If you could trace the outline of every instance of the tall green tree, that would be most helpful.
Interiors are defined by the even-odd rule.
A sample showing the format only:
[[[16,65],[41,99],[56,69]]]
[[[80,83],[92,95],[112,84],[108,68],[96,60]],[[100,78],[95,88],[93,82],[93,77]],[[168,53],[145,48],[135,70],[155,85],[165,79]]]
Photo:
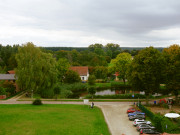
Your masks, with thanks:
[[[153,48],[154,47],[149,47],[140,51],[134,58],[129,69],[128,82],[133,86],[131,87],[135,90],[141,91],[145,91],[146,99],[146,104],[148,104],[149,95],[153,93],[154,92],[158,92],[158,91],[160,87],[162,73],[162,69],[164,66],[162,55],[158,50]]]
[[[91,85],[88,89],[88,93],[92,96],[92,101],[93,99],[93,98],[96,92],[96,87],[92,86]]]
[[[110,68],[114,70],[114,74],[115,72],[119,72],[119,76],[118,77],[122,79],[123,79],[124,84],[125,84],[127,77],[128,72],[127,72],[130,65],[132,61],[132,58],[130,54],[128,53],[119,53],[121,54],[117,55],[117,57],[111,61],[111,64],[114,65]]]
[[[101,44],[96,43],[96,44],[89,45],[88,49],[93,52],[95,52],[96,49],[103,49],[103,45]]]
[[[29,43],[23,45],[23,47],[19,47],[18,52],[16,55],[16,60],[18,65],[16,71],[17,83],[20,89],[25,90],[32,90],[36,92],[39,89],[45,89],[50,88],[56,83],[57,79],[56,61],[52,56],[52,54],[49,54],[41,52],[41,50],[32,43],[31,42],[27,42]]]
[[[116,57],[121,51],[120,45],[112,43],[107,43],[109,44],[105,45],[106,54],[112,58],[112,59],[116,58]]]
[[[81,79],[78,73],[72,70],[68,70],[65,75],[64,82],[67,83],[71,84],[79,82],[81,82]]]
[[[107,78],[108,72],[108,68],[103,66],[96,66],[95,69],[94,73],[93,73],[96,77],[96,79],[101,79],[106,80]]]
[[[0,61],[0,65],[5,69],[7,70],[5,71],[12,70],[17,67],[17,64],[15,59],[15,55],[17,52],[19,45],[13,45],[13,47],[9,45],[5,46],[1,46],[0,49],[0,59],[1,57]]]
[[[163,55],[165,59],[166,65],[165,63],[164,71],[166,79],[165,80],[167,81],[165,81],[167,89],[173,92],[176,97],[176,100],[178,96],[180,91],[180,46],[175,44],[173,46],[172,44],[169,48],[165,48],[163,51]]]
[[[61,60],[60,58],[57,62],[56,66],[58,73],[57,74],[58,78],[58,82],[61,82],[62,83],[66,73],[68,71],[70,67],[70,65],[67,59],[63,58]]]

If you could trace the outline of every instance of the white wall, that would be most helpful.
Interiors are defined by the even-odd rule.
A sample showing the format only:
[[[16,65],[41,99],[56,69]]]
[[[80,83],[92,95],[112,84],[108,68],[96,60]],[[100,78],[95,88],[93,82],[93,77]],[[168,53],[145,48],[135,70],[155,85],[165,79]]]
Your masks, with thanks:
[[[80,76],[82,81],[83,81],[87,80],[88,80],[88,77],[87,76],[81,76]],[[83,77],[84,77],[84,80],[83,79]]]

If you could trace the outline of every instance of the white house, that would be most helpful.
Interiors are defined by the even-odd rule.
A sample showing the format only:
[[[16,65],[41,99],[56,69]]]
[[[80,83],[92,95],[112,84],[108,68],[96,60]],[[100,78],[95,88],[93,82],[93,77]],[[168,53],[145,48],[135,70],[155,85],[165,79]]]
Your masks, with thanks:
[[[89,76],[89,73],[88,66],[72,66],[74,67],[70,67],[70,69],[78,73],[79,74],[82,81],[87,81]]]

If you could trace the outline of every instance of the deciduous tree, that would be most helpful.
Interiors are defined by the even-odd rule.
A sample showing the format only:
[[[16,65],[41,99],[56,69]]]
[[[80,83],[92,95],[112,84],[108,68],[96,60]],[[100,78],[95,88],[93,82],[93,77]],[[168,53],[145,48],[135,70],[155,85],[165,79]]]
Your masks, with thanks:
[[[105,47],[105,48],[107,55],[114,59],[115,57],[116,59],[116,56],[120,53],[121,49],[120,50],[120,45],[112,43],[108,43]]]
[[[68,70],[65,75],[64,83],[65,82],[66,83],[70,83],[70,84],[78,82],[82,81],[81,80],[81,79],[78,73],[72,70]]]
[[[165,81],[167,89],[171,91],[175,94],[177,100],[178,95],[180,91],[180,46],[175,44],[173,46],[172,44],[169,48],[165,48],[163,51],[163,55],[165,59],[166,64],[165,64],[164,68],[166,80],[165,78],[166,81]]]
[[[58,81],[62,83],[66,73],[69,69],[70,65],[67,59],[63,58],[61,60],[60,58],[57,62],[57,63],[56,67],[58,72],[57,73]]]
[[[19,88],[23,89],[24,90],[32,90],[36,92],[39,89],[45,89],[50,88],[56,83],[57,79],[57,71],[55,67],[56,65],[56,61],[52,56],[51,54],[44,53],[43,54],[39,48],[34,46],[34,44],[29,42],[21,47],[19,47],[18,52],[16,55],[16,58],[18,66],[16,70],[17,83],[18,83]]]
[[[162,73],[162,69],[164,65],[162,55],[158,50],[153,48],[154,47],[149,47],[140,51],[134,58],[129,69],[129,71],[128,80],[134,90],[143,91],[145,91],[146,99],[146,104],[148,104],[149,93],[150,94],[151,94],[158,91],[160,87],[161,77]]]
[[[119,76],[118,77],[122,79],[123,79],[124,85],[125,83],[126,78],[127,80],[127,72],[128,68],[132,61],[132,58],[130,54],[128,53],[122,53],[118,55],[117,56],[117,57],[111,61],[112,66],[113,65],[111,68],[111,69],[113,68],[115,74],[115,72],[119,72]]]
[[[90,75],[88,79],[88,84],[90,85],[94,85],[96,81],[96,77],[94,75]]]

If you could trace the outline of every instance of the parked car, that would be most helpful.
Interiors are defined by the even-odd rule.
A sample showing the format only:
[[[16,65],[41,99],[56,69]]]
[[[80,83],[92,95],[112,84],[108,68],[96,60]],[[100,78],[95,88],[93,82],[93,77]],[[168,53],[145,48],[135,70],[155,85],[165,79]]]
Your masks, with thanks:
[[[146,114],[140,111],[136,111],[132,113],[128,113],[128,117],[138,114],[143,114],[144,115]]]
[[[142,129],[155,129],[155,127],[145,124],[141,124],[137,125],[137,130],[140,131]]]
[[[152,129],[141,129],[140,131],[140,135],[146,134],[155,135],[160,135],[162,134]]]
[[[136,119],[133,121],[133,125],[136,126],[139,124],[144,124],[151,125],[151,122],[150,121],[146,121],[143,119]]]
[[[140,119],[145,119],[145,115],[141,114],[137,114],[135,115],[131,116],[130,115],[129,120],[133,121],[131,120]]]
[[[136,109],[134,108],[129,108],[127,111],[127,113],[132,113],[136,111]]]

